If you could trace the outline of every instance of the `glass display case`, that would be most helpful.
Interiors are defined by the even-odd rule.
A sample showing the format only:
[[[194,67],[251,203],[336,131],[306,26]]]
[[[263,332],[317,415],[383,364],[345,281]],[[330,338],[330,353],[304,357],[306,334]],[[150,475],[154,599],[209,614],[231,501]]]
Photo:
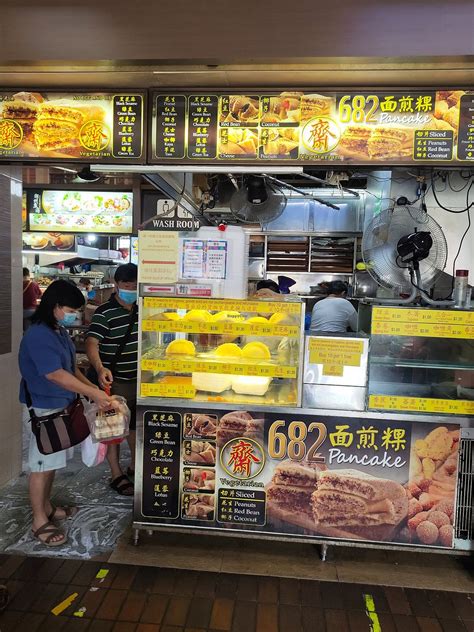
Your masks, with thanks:
[[[444,310],[440,309],[373,307],[371,322],[371,344],[369,360],[369,409],[410,411],[419,412],[474,415],[474,312],[465,310]]]
[[[302,335],[304,330],[304,306],[300,300],[245,300],[151,297],[143,297],[140,306],[140,397],[182,398],[196,401],[273,406],[301,406]]]

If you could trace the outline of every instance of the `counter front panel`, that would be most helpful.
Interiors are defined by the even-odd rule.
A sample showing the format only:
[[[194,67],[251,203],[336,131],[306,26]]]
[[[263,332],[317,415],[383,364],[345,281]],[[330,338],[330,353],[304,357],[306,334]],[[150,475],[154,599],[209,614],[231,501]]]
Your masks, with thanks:
[[[142,397],[139,407],[139,440],[134,522],[140,527],[174,528],[301,539],[363,541],[416,546],[452,548],[458,466],[460,424],[434,417],[429,421],[408,417],[359,414],[349,416],[305,410],[273,409],[269,412],[254,407],[208,406],[193,404],[161,405],[155,400],[147,406]]]

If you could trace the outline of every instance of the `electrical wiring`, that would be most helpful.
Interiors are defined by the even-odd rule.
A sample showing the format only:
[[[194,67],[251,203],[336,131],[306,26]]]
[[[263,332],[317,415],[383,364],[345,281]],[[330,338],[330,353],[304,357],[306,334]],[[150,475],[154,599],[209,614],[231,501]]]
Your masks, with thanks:
[[[466,189],[469,185],[469,183],[470,177],[466,179],[467,178],[462,178],[467,181],[466,182],[460,189],[457,189],[452,186],[450,178],[451,178],[451,174],[452,173],[448,172],[447,179],[448,185],[450,189],[454,192],[458,193],[461,192]]]

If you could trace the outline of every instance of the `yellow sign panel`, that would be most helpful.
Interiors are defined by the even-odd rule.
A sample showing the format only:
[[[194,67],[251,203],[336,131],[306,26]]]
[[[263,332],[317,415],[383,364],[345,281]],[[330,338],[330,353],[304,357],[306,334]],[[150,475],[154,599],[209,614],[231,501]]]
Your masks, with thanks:
[[[182,309],[186,310],[197,309],[212,311],[234,311],[250,313],[281,313],[291,315],[301,315],[301,303],[280,301],[249,301],[233,299],[195,299],[172,297],[146,297],[144,300],[144,308],[151,308],[171,309],[175,310]]]
[[[450,310],[408,309],[400,308],[386,308],[374,307],[372,314],[372,335],[388,335],[467,339],[474,339],[474,312]]]
[[[311,364],[338,365],[352,366],[356,367],[360,366],[364,345],[363,341],[359,341],[338,339],[309,338],[309,360]]]
[[[166,232],[162,231],[139,231],[139,282],[143,283],[172,284],[178,282],[179,272],[179,236],[177,232],[171,231]]]
[[[333,376],[342,377],[344,372],[344,365],[340,364],[323,364],[323,368],[322,372],[323,376]]]
[[[176,321],[162,320],[142,320],[142,331],[155,331],[167,333],[223,334],[232,334],[236,336],[245,335],[295,337],[299,337],[299,327],[290,325],[277,325],[261,323],[252,323],[228,321],[224,322],[197,322],[181,320]]]
[[[370,395],[369,400],[369,409],[379,409],[401,411],[407,411],[445,414],[468,415],[474,415],[474,401],[462,400],[453,400],[429,398],[421,398],[398,396],[376,395]]]
[[[377,322],[431,323],[457,325],[469,325],[474,326],[474,312],[470,311],[446,310],[418,309],[374,307],[372,311],[372,323]]]
[[[141,384],[141,396],[143,397],[184,398],[191,399],[195,397],[196,393],[196,389],[189,382],[181,384],[177,383],[171,383],[162,382],[164,383]]]
[[[194,372],[224,374],[286,378],[297,378],[297,371],[296,367],[238,363],[220,362],[194,360],[162,359],[143,359],[141,362],[141,368],[145,371],[162,371],[178,373],[190,373]]]

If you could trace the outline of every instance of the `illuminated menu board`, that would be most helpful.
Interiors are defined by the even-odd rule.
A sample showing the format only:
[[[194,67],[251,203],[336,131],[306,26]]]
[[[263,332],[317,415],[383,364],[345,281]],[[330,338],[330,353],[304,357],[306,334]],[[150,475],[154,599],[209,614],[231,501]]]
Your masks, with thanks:
[[[57,159],[91,162],[145,162],[144,140],[146,136],[144,129],[145,117],[145,92],[127,93],[111,92],[81,93],[13,91],[1,91],[0,96],[0,159]]]
[[[296,164],[449,164],[474,162],[474,90],[408,90],[367,92],[363,91],[339,92],[279,91],[263,94],[252,91],[245,94],[176,94],[152,93],[153,112],[149,148],[149,163],[245,162],[257,164],[289,162]]]

